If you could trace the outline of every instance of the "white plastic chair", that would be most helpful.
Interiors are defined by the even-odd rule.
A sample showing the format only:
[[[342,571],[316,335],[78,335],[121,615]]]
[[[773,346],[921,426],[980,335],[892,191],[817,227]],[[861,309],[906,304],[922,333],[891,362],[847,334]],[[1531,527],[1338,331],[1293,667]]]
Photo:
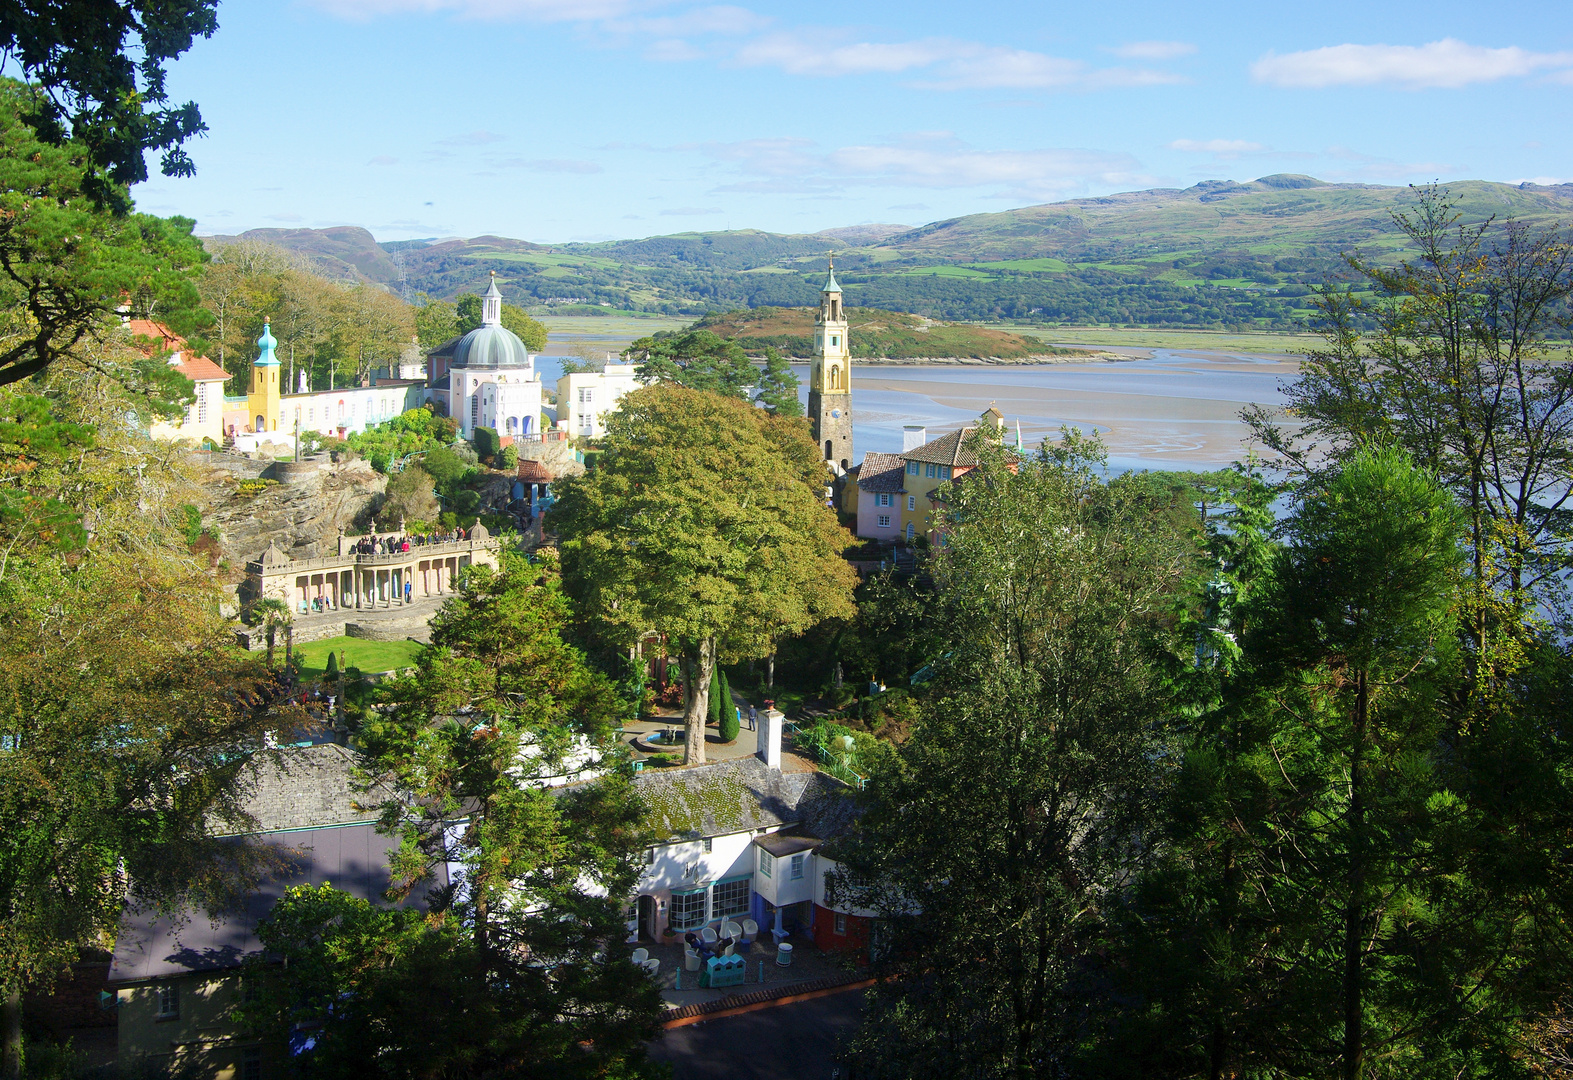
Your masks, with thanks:
[[[696,971],[700,970],[701,964],[701,959],[697,951],[689,947],[685,947],[684,956],[684,966],[687,971]]]
[[[720,936],[735,939],[742,937],[742,927],[736,922],[728,920],[724,922],[721,928]]]
[[[661,962],[658,958],[652,958],[643,961],[641,965],[647,975],[653,978],[657,977]]]
[[[708,945],[713,945],[717,943],[720,938],[715,929],[709,926],[705,926],[700,930],[699,935],[702,942]]]
[[[750,918],[746,918],[741,921],[742,939],[751,943],[757,938],[759,930],[758,924]]]
[[[634,964],[639,965],[645,964],[649,958],[649,951],[645,948],[641,947],[634,950],[631,959]]]
[[[723,950],[722,955],[725,957],[731,957],[735,955],[735,945],[729,945]]]

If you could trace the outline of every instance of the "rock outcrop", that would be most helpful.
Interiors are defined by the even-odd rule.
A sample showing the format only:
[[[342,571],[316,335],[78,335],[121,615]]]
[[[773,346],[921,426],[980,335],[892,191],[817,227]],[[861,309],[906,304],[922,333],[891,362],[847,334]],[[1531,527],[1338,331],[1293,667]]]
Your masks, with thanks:
[[[277,463],[284,467],[264,469],[260,478],[252,462],[222,460],[223,455],[192,455],[201,487],[203,524],[218,531],[221,554],[237,574],[271,544],[293,560],[336,554],[338,534],[365,531],[385,492],[388,479],[360,460],[335,465],[329,462]]]

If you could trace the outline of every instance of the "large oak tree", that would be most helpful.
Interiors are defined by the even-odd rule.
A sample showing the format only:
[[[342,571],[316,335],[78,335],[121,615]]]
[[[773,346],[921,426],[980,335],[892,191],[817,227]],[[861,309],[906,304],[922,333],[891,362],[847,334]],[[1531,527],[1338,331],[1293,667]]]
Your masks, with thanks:
[[[826,619],[851,617],[855,573],[840,556],[852,539],[823,500],[827,474],[802,419],[772,416],[733,397],[661,383],[626,395],[609,421],[604,453],[592,473],[557,485],[561,494],[550,520],[562,537],[565,583],[584,611],[619,643],[631,644],[649,630],[664,634],[684,659],[686,762],[702,764],[711,672],[717,661],[765,656],[778,635],[800,632]]]

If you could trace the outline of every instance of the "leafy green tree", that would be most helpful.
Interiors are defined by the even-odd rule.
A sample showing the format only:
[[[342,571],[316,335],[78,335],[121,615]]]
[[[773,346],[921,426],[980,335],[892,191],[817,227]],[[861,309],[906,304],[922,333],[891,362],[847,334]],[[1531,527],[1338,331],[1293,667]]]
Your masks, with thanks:
[[[740,725],[737,708],[732,698],[732,694],[728,678],[723,669],[720,673],[718,699],[721,704],[720,714],[718,718],[718,732],[721,742],[730,744],[736,740],[740,731]]]
[[[257,602],[253,607],[254,617],[263,627],[266,643],[266,664],[271,670],[273,663],[277,632],[291,624],[292,616],[288,604],[276,598],[267,598]]]
[[[415,299],[415,318],[418,342],[423,349],[434,349],[459,335],[457,309],[453,302],[433,299],[422,293],[418,293]]]
[[[129,299],[136,312],[154,314],[181,330],[193,329],[201,319],[192,273],[205,257],[187,219],[111,213],[92,198],[89,153],[81,144],[54,145],[40,140],[24,118],[38,98],[32,90],[10,80],[0,80],[0,386],[27,379],[70,352],[103,364],[129,386],[146,392],[163,411],[179,411],[190,398],[191,384],[156,356],[115,365],[101,346],[122,333],[116,309]]]
[[[1033,459],[1013,461],[1003,448],[978,439],[979,468],[944,488],[946,544],[931,564],[938,593],[935,618],[950,654],[916,730],[892,763],[878,765],[860,827],[830,851],[847,868],[830,879],[832,895],[879,912],[889,930],[865,1022],[849,1048],[856,1075],[875,1077],[1022,1077],[1072,1074],[1094,985],[1086,958],[1097,955],[1107,911],[1146,859],[1155,785],[1166,739],[1161,659],[1167,621],[1193,558],[1184,534],[1163,526],[1172,506],[1129,478],[1101,481],[1098,447],[1070,436]]]
[[[758,381],[758,372],[737,343],[707,330],[695,330],[673,335],[662,333],[634,341],[622,355],[636,364],[637,375],[648,381],[672,383],[693,389],[713,392],[729,397],[743,398],[749,388]]]
[[[43,142],[58,146],[72,139],[88,149],[95,174],[90,188],[97,198],[113,206],[125,197],[121,187],[148,179],[144,151],[163,150],[162,169],[167,176],[187,176],[195,171],[182,143],[206,131],[195,102],[169,107],[165,81],[165,64],[187,52],[197,37],[207,38],[217,29],[216,0],[185,0],[156,4],[138,0],[55,0],[7,10],[0,18],[0,45],[36,86],[22,116]]]
[[[627,958],[623,906],[640,876],[640,809],[628,777],[614,762],[619,703],[613,686],[560,637],[570,611],[556,581],[556,565],[506,552],[498,569],[471,567],[454,597],[433,620],[433,639],[411,674],[392,681],[360,731],[374,775],[413,795],[382,804],[382,826],[402,837],[394,859],[395,895],[408,898],[444,863],[464,866],[463,887],[432,898],[433,916],[457,919],[464,933],[420,929],[417,954],[436,948],[453,968],[454,996],[435,1006],[450,1060],[465,1062],[458,1075],[491,1075],[501,1067],[529,1076],[640,1074],[643,1041],[654,1035],[661,1008],[655,985]],[[371,1037],[395,1055],[427,1037],[393,1030],[381,1016]],[[589,766],[607,772],[597,780],[555,796],[547,785]],[[421,995],[424,966],[399,971],[392,972],[409,996]],[[365,1038],[353,1026],[346,1038]],[[309,997],[302,987],[291,1002]]]
[[[22,992],[47,989],[85,949],[113,936],[128,903],[171,913],[189,904],[215,910],[245,891],[265,865],[254,848],[220,841],[216,834],[248,827],[236,777],[267,731],[292,726],[298,717],[267,702],[272,680],[262,665],[233,648],[233,623],[221,615],[219,590],[185,545],[183,495],[195,487],[176,450],[147,440],[125,421],[133,402],[118,381],[69,357],[48,370],[35,396],[0,390],[0,456],[11,465],[0,479],[0,686],[0,983],[7,1078],[19,1073]]]
[[[1573,252],[1560,228],[1532,230],[1514,223],[1465,225],[1447,190],[1422,188],[1412,209],[1394,214],[1394,222],[1419,256],[1394,268],[1351,255],[1349,266],[1372,286],[1372,300],[1338,289],[1321,292],[1317,303],[1328,348],[1308,354],[1284,406],[1298,421],[1294,430],[1278,426],[1272,413],[1258,408],[1247,416],[1268,445],[1301,471],[1311,471],[1325,450],[1339,456],[1374,440],[1393,440],[1442,481],[1466,513],[1475,595],[1470,614],[1478,663],[1490,668],[1486,592],[1500,588],[1521,613],[1541,604],[1560,605],[1566,600],[1565,567],[1573,535],[1566,527],[1568,491],[1566,462],[1573,451],[1573,371],[1561,360],[1569,297],[1573,295]],[[1361,332],[1374,320],[1375,333]]]
[[[440,508],[434,494],[434,479],[419,463],[412,463],[389,479],[385,500],[378,512],[379,519],[388,522],[433,521],[440,515]]]
[[[765,353],[765,367],[758,377],[759,392],[756,398],[774,415],[796,417],[803,416],[803,407],[798,395],[799,383],[787,360],[774,347],[767,347]]]
[[[566,586],[580,609],[613,643],[626,648],[650,630],[663,633],[684,662],[686,761],[702,763],[710,681],[716,662],[764,656],[779,633],[795,633],[828,619],[850,617],[855,574],[840,555],[851,539],[823,503],[824,466],[800,421],[772,417],[738,399],[663,383],[631,392],[609,419],[605,450],[594,472],[557,483],[551,525],[561,535]]]
[[[504,302],[501,306],[501,322],[504,327],[516,334],[532,353],[545,348],[549,336],[545,325],[527,315],[521,308]],[[472,293],[461,294],[455,302],[455,329],[458,334],[463,334],[480,327],[482,320],[482,301],[480,296]]]

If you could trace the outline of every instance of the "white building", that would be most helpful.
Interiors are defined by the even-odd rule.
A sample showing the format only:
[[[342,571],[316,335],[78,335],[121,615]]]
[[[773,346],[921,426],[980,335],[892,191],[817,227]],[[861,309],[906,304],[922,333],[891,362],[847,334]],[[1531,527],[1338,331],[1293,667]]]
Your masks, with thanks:
[[[428,393],[445,414],[459,421],[461,435],[471,440],[477,427],[491,427],[504,437],[525,438],[541,434],[542,384],[523,340],[501,324],[502,297],[493,274],[487,291],[482,297],[482,326],[428,353]]]
[[[812,932],[820,948],[857,948],[867,943],[867,913],[825,905],[824,873],[835,864],[817,854],[820,844],[845,830],[855,812],[848,787],[822,771],[784,772],[780,769],[780,713],[773,724],[761,716],[759,755],[687,769],[646,770],[634,778],[641,800],[648,806],[647,827],[668,840],[649,849],[638,889],[636,914],[641,934],[661,942],[669,926],[676,934],[751,917],[760,928],[760,937],[768,946],[771,930],[779,926]]]
[[[557,385],[557,416],[559,428],[574,436],[596,439],[605,435],[605,417],[615,411],[623,395],[644,385],[636,374],[636,365],[611,363],[609,358],[602,371],[565,374],[559,378]]]

